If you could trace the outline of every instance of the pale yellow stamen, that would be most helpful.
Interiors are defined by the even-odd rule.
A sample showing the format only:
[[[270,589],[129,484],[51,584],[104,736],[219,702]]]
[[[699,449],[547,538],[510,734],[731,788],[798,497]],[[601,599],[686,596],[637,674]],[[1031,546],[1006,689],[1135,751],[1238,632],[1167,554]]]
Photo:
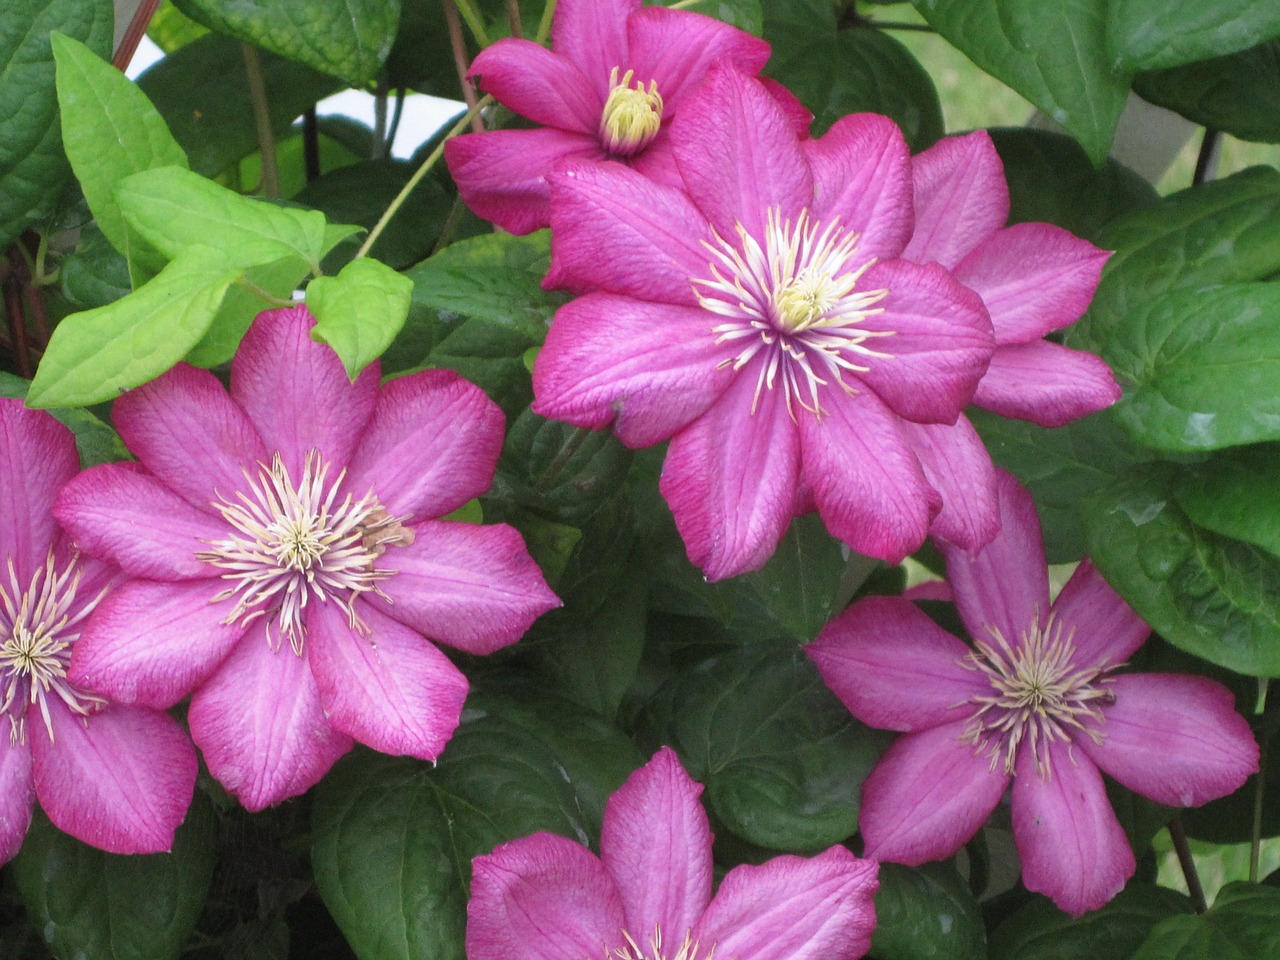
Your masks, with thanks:
[[[631,156],[641,151],[655,138],[662,124],[663,100],[655,81],[650,79],[647,90],[642,80],[632,86],[634,71],[628,70],[619,80],[619,67],[613,67],[610,76],[610,91],[603,109],[599,126],[599,135],[606,150],[616,156]]]
[[[642,947],[628,930],[623,929],[621,933],[626,942],[626,946],[606,952],[605,960],[714,960],[715,946],[703,956],[699,957],[699,942],[692,940],[692,931],[686,931],[684,938],[674,953],[669,953],[664,950],[663,934],[660,928],[656,925],[646,944]]]

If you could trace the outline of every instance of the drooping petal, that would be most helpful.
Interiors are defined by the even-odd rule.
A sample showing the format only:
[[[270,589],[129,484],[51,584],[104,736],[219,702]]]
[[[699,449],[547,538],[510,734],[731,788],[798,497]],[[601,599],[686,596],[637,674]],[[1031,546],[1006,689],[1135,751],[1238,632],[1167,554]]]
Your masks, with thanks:
[[[16,855],[22,844],[31,821],[35,798],[32,776],[32,756],[28,744],[20,742],[11,742],[7,735],[0,739],[0,864],[5,863]]]
[[[346,613],[333,602],[318,603],[307,612],[308,656],[325,714],[334,727],[381,752],[435,760],[457,727],[468,688],[467,679],[435,646],[419,634],[388,617],[368,603],[357,601],[354,608],[368,630],[366,635],[350,625]]]
[[[1120,399],[1122,392],[1106,362],[1093,354],[1045,341],[997,347],[989,367],[975,393],[973,403],[1004,416],[1028,420],[1046,427],[1058,427],[1109,406]]]
[[[57,532],[57,524],[53,515],[53,504],[60,488],[78,472],[80,463],[71,431],[46,412],[26,409],[20,400],[0,397],[0,518],[0,580],[8,581],[7,563],[12,560],[17,581],[24,587],[44,564]],[[0,854],[5,849],[0,839]]]
[[[857,719],[872,727],[902,732],[922,730],[950,723],[968,716],[965,704],[972,696],[990,692],[990,685],[962,665],[971,649],[936,624],[913,604],[900,597],[866,597],[826,624],[816,640],[805,647],[805,652],[815,663],[824,681]]]
[[[469,960],[564,960],[568,958],[608,956],[610,948],[622,946],[623,906],[612,877],[597,858],[581,845],[561,836],[541,833],[502,844],[493,853],[475,858],[472,864],[471,896],[468,903],[465,951]]]
[[[245,470],[255,470],[255,465],[269,461],[266,447],[252,423],[211,372],[180,364],[153,381],[122,395],[112,407],[113,422],[126,444],[151,473],[194,506],[216,515],[213,505],[221,495],[230,496],[244,485]]]
[[[392,602],[370,595],[367,601],[395,620],[430,638],[473,654],[484,655],[518,641],[536,618],[561,603],[547,586],[537,565],[530,557],[520,533],[506,524],[485,526],[463,523],[429,521],[413,525],[414,544],[387,552],[382,561],[397,573],[383,585]]]
[[[1009,215],[1009,196],[1002,163],[988,134],[980,130],[966,135],[946,137],[913,159],[915,230],[902,258],[922,263],[936,262],[949,269],[953,268],[981,242],[1003,227]]]
[[[92,556],[112,562],[133,577],[167,581],[218,576],[219,570],[195,557],[211,542],[226,536],[226,523],[197,509],[135,464],[113,463],[96,466],[80,474],[64,487],[56,505],[56,516],[81,550]]]
[[[217,671],[192,697],[188,717],[192,738],[199,747],[211,774],[251,812],[299,795],[315,784],[352,745],[351,737],[331,726],[321,703],[315,681],[305,658],[295,655],[286,641],[277,651],[265,635],[265,625],[258,621]]]
[[[901,736],[885,754],[864,783],[859,821],[867,857],[914,866],[953,855],[976,834],[1001,798],[1009,778],[1002,768],[994,769],[988,758],[976,754],[972,745],[961,742],[963,721]]]
[[[716,344],[715,317],[701,308],[652,303],[606,294],[590,294],[572,301],[559,310],[533,370],[534,411],[545,416],[597,430],[612,424],[621,441],[636,449],[665,440],[704,413],[734,379],[733,371],[718,368],[734,347]]]
[[[1081,317],[1092,299],[1103,266],[1111,254],[1059,227],[1044,223],[1021,223],[999,231],[978,245],[954,270],[955,279],[981,295],[991,315],[997,341],[1002,344],[1028,342],[1072,323]]]
[[[53,728],[52,742],[43,723],[29,717],[34,784],[42,808],[58,828],[98,848],[117,854],[152,853],[170,850],[176,828],[183,822],[193,795],[198,766],[194,748],[180,725],[165,713],[113,703],[87,719],[72,714],[59,699],[50,698],[49,713]]]
[[[713,869],[710,826],[699,799],[704,788],[689,777],[674,751],[663,746],[646,765],[633,773],[606,804],[601,841],[601,859],[617,884],[624,907],[627,930],[637,937],[648,936],[656,927],[668,938],[680,938],[695,925],[710,901]]]
[[[479,388],[449,370],[428,370],[390,381],[382,387],[373,416],[363,431],[347,477],[347,488],[359,497],[372,488],[387,512],[397,516],[408,515],[415,521],[444,516],[490,488],[503,441],[504,423],[503,413]]]
[[[552,30],[552,48],[579,68],[592,83],[599,94],[602,104],[609,89],[609,75],[614,66],[624,73],[630,60],[626,31],[627,17],[641,8],[642,0],[562,0],[557,5]]]
[[[1000,531],[1000,519],[995,468],[985,445],[967,417],[961,414],[955,424],[919,424],[904,420],[901,426],[923,469],[927,481],[942,498],[942,508],[930,525],[930,534],[970,551],[986,546]]]
[[[1079,752],[1072,753],[1060,742],[1048,746],[1051,775],[1042,779],[1036,771],[1034,755],[1028,750],[1020,750],[1012,793],[1013,834],[1022,866],[1022,880],[1027,889],[1050,897],[1060,909],[1077,917],[1112,900],[1135,870],[1135,858],[1107,797],[1101,776],[1091,760]]]
[[[732,869],[725,877],[713,901],[695,931],[695,940],[704,945],[715,944],[715,954],[745,960],[823,960],[861,957],[868,951],[875,920],[873,898],[878,886],[878,866],[874,862],[855,858],[848,849],[837,845],[812,858],[782,855],[759,865],[743,864]]]
[[[600,120],[604,99],[592,83],[573,62],[531,41],[504,37],[483,50],[474,60],[468,73],[470,77],[480,76],[480,87],[513,111],[539,124],[595,137]]]
[[[897,258],[910,238],[913,225],[913,195],[909,149],[898,126],[886,116],[865,113],[845,116],[836,122],[821,138],[805,141],[803,147],[811,167],[815,185],[815,195],[812,210],[815,219],[826,222],[838,217],[843,228],[861,233],[858,249],[859,257]]]
[[[755,402],[759,360],[740,371],[732,384],[705,414],[671,440],[659,487],[671,508],[691,561],[712,581],[758,568],[770,557],[789,525],[799,470],[800,438],[787,410],[782,389],[763,389]]]
[[[812,486],[820,515],[830,532],[858,552],[896,564],[923,544],[931,519],[941,503],[931,488],[895,417],[873,393],[865,391],[853,396],[836,395],[831,390],[828,414],[820,422],[808,414],[799,417],[804,479]]]
[[[732,240],[740,223],[752,237],[764,238],[767,211],[777,207],[783,220],[794,221],[813,200],[813,181],[790,118],[760,82],[722,63],[712,66],[696,95],[686,100],[672,127],[673,151],[690,196],[721,236]]]
[[[1093,727],[1104,736],[1100,744],[1082,735],[1075,742],[1104,772],[1135,792],[1168,806],[1198,806],[1236,791],[1258,769],[1259,749],[1248,724],[1235,710],[1233,696],[1227,688],[1207,678],[1172,674],[1131,674],[1112,677],[1106,689],[1115,695],[1115,702],[1103,708],[1106,721]]]
[[[719,20],[689,11],[650,7],[635,12],[627,21],[631,66],[636,72],[636,80],[646,83],[652,79],[664,101],[664,112],[678,110],[681,104],[697,87],[713,62],[724,61],[745,74],[754,75],[763,67],[771,52],[768,43]]]
[[[380,369],[376,361],[367,366],[354,383],[349,380],[341,360],[330,346],[311,340],[310,331],[316,322],[304,305],[259,313],[242,341],[231,364],[231,394],[256,426],[270,452],[279,451],[295,483],[302,474],[305,453],[316,448],[326,461],[340,469],[348,461],[377,400]]]
[[[1150,628],[1109,585],[1089,559],[1085,557],[1051,606],[1054,617],[1071,636],[1075,652],[1073,659],[1076,666],[1108,665],[1113,667],[1125,662],[1142,644],[1150,634]]]
[[[107,695],[118,702],[164,709],[172,706],[205,680],[244,635],[245,626],[222,624],[235,605],[231,600],[211,602],[224,585],[206,580],[169,583],[133,580],[112,589],[90,617],[73,649],[68,677],[75,685]]]

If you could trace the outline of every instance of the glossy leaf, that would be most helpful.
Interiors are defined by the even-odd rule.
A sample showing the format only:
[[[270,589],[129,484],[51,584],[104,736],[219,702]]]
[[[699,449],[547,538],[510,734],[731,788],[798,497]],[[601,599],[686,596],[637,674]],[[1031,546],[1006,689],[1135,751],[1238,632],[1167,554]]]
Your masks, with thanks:
[[[1280,956],[1280,889],[1254,884],[1232,883],[1222,889],[1210,910],[1202,916],[1178,916],[1164,920],[1157,926],[1139,950],[1132,955],[1132,960],[1257,960],[1264,957]]]
[[[413,282],[377,260],[362,258],[351,262],[335,277],[318,277],[307,286],[307,303],[317,321],[312,338],[331,345],[342,360],[349,376],[354,380],[365,367],[382,353],[404,324],[407,317]]]
[[[681,5],[681,9],[686,9],[730,23],[740,29],[758,36],[762,32],[765,0],[694,0]],[[679,0],[659,0],[659,4],[665,6],[674,6]]]
[[[1107,41],[1113,65],[1117,71],[1124,73],[1173,67],[1234,53],[1280,35],[1280,6],[1253,0],[1167,0],[1154,4],[1146,0],[1110,0],[1107,17]]]
[[[1192,473],[1178,491],[1178,503],[1194,523],[1218,534],[1252,543],[1280,556],[1280,499],[1275,495],[1280,474],[1280,445],[1262,444],[1225,452]]]
[[[96,227],[88,226],[82,231],[77,248],[62,261],[59,276],[63,296],[77,308],[86,309],[106,305],[128,294],[131,289],[128,262],[110,243]]]
[[[1135,79],[1134,90],[1146,100],[1176,112],[1198,124],[1205,125],[1245,140],[1273,143],[1280,142],[1280,40],[1274,40],[1241,52],[1169,69],[1140,74]],[[1276,21],[1280,25],[1280,7]]]
[[[916,868],[886,862],[880,864],[879,876],[880,888],[875,897],[876,925],[872,941],[872,955],[879,960],[922,960],[945,957],[949,960],[987,960],[986,939],[980,907],[952,863],[932,863]]]

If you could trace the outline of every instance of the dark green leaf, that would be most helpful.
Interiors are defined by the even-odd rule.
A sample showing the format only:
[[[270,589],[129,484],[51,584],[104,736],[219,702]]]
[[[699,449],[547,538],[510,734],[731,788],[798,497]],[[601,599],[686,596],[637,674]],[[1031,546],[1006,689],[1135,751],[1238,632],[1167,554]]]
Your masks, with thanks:
[[[508,325],[477,319],[461,320],[454,316],[454,322],[433,321],[434,335],[439,338],[428,354],[420,363],[426,367],[452,369],[479,386],[513,418],[532,401],[530,375],[524,361],[524,352],[535,344],[529,337]]]
[[[1240,51],[1280,35],[1280,6],[1255,0],[1164,0],[1156,4],[1147,0],[1110,0],[1107,16],[1107,41],[1113,65],[1118,72],[1124,73],[1173,67]]]
[[[1195,472],[1178,492],[1178,502],[1192,522],[1218,534],[1256,544],[1280,557],[1280,497],[1276,496],[1280,467],[1280,445],[1267,444],[1226,451]]]
[[[81,309],[103,306],[128,294],[131,288],[128,264],[124,256],[117,252],[97,228],[91,225],[82,231],[77,249],[63,260],[59,271],[62,293],[70,303]]]
[[[987,960],[986,937],[980,909],[964,881],[949,861],[913,868],[891,863],[881,863],[879,874],[880,888],[875,897],[876,925],[872,941],[872,953],[877,960],[925,960],[930,957],[951,960]]]
[[[693,2],[682,4],[682,8],[727,22],[745,31],[758,36],[762,32],[764,0],[693,0]],[[659,0],[659,5],[673,6],[678,0]]]
[[[458,75],[453,61],[443,5],[435,0],[403,0],[399,30],[385,64],[389,85],[393,88],[404,87],[441,97],[457,98],[460,94]]]
[[[317,321],[312,338],[331,345],[342,360],[349,376],[354,380],[365,366],[382,353],[404,324],[409,309],[412,281],[377,260],[363,258],[351,262],[335,277],[318,277],[307,286],[307,303]]]
[[[1253,884],[1232,883],[1222,889],[1210,910],[1204,916],[1178,916],[1161,921],[1137,952],[1132,955],[1132,960],[1259,960],[1280,955],[1280,889]]]
[[[1264,793],[1260,810],[1259,837],[1270,838],[1280,835],[1280,804],[1265,801],[1280,780],[1280,702],[1272,696],[1262,717],[1253,717],[1254,735],[1262,750],[1261,784],[1258,773],[1250,776],[1242,787],[1231,794],[1197,808],[1183,811],[1180,816],[1189,836],[1216,844],[1247,845],[1253,840],[1255,808],[1260,787]],[[1280,885],[1280,874],[1276,874],[1270,883]],[[1251,705],[1244,708],[1246,713],[1251,709]]]
[[[1146,100],[1176,112],[1199,124],[1211,127],[1245,140],[1273,143],[1280,142],[1280,42],[1274,40],[1241,52],[1174,68],[1137,75],[1134,90]],[[1280,4],[1274,9],[1280,26]]]

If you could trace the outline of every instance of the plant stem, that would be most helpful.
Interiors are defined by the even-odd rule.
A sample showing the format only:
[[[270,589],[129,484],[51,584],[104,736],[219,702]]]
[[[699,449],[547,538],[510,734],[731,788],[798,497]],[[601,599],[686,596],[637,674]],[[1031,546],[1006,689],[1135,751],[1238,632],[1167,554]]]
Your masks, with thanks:
[[[475,88],[467,77],[469,62],[459,18],[459,12],[455,0],[443,0],[447,27],[450,39],[453,56],[464,100],[467,104],[470,111],[474,112],[473,123],[473,132],[483,132],[483,125],[475,109],[477,102]]]
[[[434,255],[446,246],[452,238],[466,208],[460,194],[455,199],[446,218],[436,242],[429,255]]]
[[[1221,145],[1221,131],[1211,128],[1206,128],[1204,133],[1193,176],[1193,185],[1198,185],[1214,179],[1216,175]]]
[[[540,493],[549,489],[564,467],[584,442],[594,431],[583,427],[578,427],[561,449],[553,461],[535,483],[535,489]]]
[[[546,0],[546,2],[535,39],[537,43],[543,44],[549,36],[551,31],[556,5],[556,0]]]
[[[1168,825],[1169,833],[1193,903],[1198,914],[1204,914],[1208,909],[1205,896],[1183,826],[1179,817],[1175,817]]]
[[[489,46],[491,42],[486,31],[483,18],[469,0],[451,0],[446,0],[446,11],[450,5],[456,4],[456,9],[466,21],[469,29],[481,48]]]
[[[1261,841],[1267,754],[1267,731],[1264,726],[1259,740],[1259,770],[1255,784],[1255,791],[1249,867],[1249,883],[1259,883]],[[1259,678],[1258,683],[1259,689],[1258,702],[1255,713],[1260,716],[1265,712],[1266,698],[1268,690],[1268,678]]]
[[[114,53],[112,61],[113,65],[122,72],[127,68],[161,0],[142,0],[135,12],[118,49]]]
[[[519,4],[518,0],[505,0],[505,6],[512,38],[523,39],[523,32]]]
[[[387,100],[388,90],[385,84],[380,81],[376,86],[374,105],[375,109],[374,126],[370,159],[375,160],[383,159],[387,154]]]
[[[386,148],[383,154],[390,156],[402,119],[406,96],[406,89],[402,86],[396,88],[395,103],[393,109],[390,124],[386,136]]]
[[[314,105],[304,111],[302,127],[305,175],[308,183],[312,182],[320,177],[321,173],[318,133],[318,119]]]
[[[25,314],[22,303],[22,282],[19,275],[15,272],[4,280],[4,304],[7,313],[15,363],[19,376],[29,380],[33,375],[33,371],[27,338]]]
[[[246,70],[261,157],[261,170],[260,187],[266,196],[274,199],[280,197],[280,186],[275,146],[265,83],[257,47],[242,42],[241,46]]]

